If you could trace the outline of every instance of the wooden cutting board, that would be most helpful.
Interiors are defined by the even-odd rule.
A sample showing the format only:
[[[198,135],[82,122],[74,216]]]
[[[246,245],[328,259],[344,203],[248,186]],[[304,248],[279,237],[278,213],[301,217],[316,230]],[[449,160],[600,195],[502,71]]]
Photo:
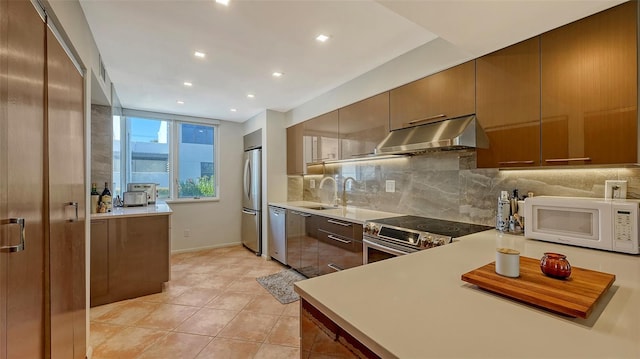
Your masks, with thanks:
[[[462,280],[476,285],[481,288],[524,302],[573,317],[587,318],[600,298],[611,286],[615,280],[615,275],[576,267],[572,267],[571,277],[564,279],[554,279],[543,274],[540,269],[540,260],[526,257],[520,257],[520,276],[516,278],[501,276],[495,272],[495,262],[490,263],[462,275]]]

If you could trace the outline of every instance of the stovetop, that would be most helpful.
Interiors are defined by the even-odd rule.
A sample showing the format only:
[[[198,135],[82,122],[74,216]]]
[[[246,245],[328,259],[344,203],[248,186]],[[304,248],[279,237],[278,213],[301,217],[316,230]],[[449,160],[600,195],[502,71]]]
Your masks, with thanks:
[[[455,238],[482,231],[492,229],[493,227],[481,225],[430,218],[417,216],[408,215],[404,216],[379,219],[368,221],[368,223],[387,225],[410,230],[430,233],[448,237]]]

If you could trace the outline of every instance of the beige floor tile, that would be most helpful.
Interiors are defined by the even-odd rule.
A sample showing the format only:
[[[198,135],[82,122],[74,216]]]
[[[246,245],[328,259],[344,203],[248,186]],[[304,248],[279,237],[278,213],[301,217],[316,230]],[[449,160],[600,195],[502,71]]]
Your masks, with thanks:
[[[236,311],[232,311],[206,308],[202,308],[196,313],[175,329],[175,331],[193,334],[212,336],[215,336],[240,312]]]
[[[189,288],[179,295],[179,296],[168,299],[165,303],[184,305],[192,306],[196,306],[200,307],[206,304],[222,292],[216,289],[202,288],[194,287],[196,288]]]
[[[191,359],[196,357],[204,347],[208,345],[212,338],[211,337],[181,333],[171,333],[166,336],[158,340],[140,355],[135,359]]]
[[[94,348],[98,346],[119,332],[128,327],[114,324],[95,322],[90,322],[90,345]]]
[[[170,302],[174,298],[179,296],[191,287],[172,285],[174,286],[169,286],[165,284],[162,292],[140,297],[133,300],[141,301],[161,303],[166,302]]]
[[[281,316],[278,320],[274,327],[267,338],[266,343],[295,347],[300,347],[300,332],[299,319],[294,317],[287,317]]]
[[[300,349],[291,347],[269,344],[263,344],[258,352],[254,358],[257,359],[291,359],[300,358]]]
[[[254,341],[263,342],[277,321],[278,316],[262,314],[251,312],[241,311],[219,334],[220,337],[227,338]]]
[[[252,359],[259,350],[261,345],[260,343],[222,338],[215,338],[208,346],[203,349],[197,357],[197,359]]]
[[[146,349],[158,340],[168,334],[168,332],[159,330],[148,329],[142,328],[128,327],[114,335],[107,341],[98,346],[94,349],[92,359],[117,359],[134,358],[142,353]]]
[[[203,279],[197,284],[197,287],[213,289],[220,290],[220,291],[227,290],[230,284],[231,284],[235,281],[237,277],[235,276],[210,275],[205,274]]]
[[[141,327],[161,329],[170,330],[178,326],[199,310],[198,306],[196,307],[168,304],[159,304],[157,308],[146,316],[135,322],[135,326]]]
[[[251,293],[256,295],[268,293],[256,280],[255,278],[241,277],[233,281],[226,289],[226,291]]]
[[[247,305],[243,310],[265,314],[280,315],[284,312],[285,306],[277,300],[270,294],[262,294],[254,297]]]
[[[282,314],[284,316],[298,317],[299,319],[300,313],[300,301],[296,301],[285,305],[285,309]]]
[[[132,325],[136,322],[155,310],[160,304],[156,303],[143,302],[139,301],[126,301],[114,306],[109,310],[94,318],[93,320],[99,322],[105,322],[113,324]]]
[[[224,292],[216,297],[204,306],[211,308],[229,310],[234,310],[239,311],[243,309],[254,297],[254,295],[247,293]]]

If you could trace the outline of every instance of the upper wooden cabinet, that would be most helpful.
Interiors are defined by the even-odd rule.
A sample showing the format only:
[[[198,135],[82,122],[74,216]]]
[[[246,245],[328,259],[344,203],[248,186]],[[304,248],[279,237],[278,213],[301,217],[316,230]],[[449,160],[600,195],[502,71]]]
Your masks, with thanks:
[[[389,131],[389,92],[386,92],[339,109],[339,119],[338,130],[340,150],[340,159],[351,159],[358,156],[372,153],[375,148],[387,135]]]
[[[479,122],[489,138],[490,147],[486,149],[477,149],[477,167],[482,168],[540,166],[540,38],[536,37],[476,59],[476,83],[477,95],[476,114]]]
[[[475,109],[475,61],[470,61],[399,87],[390,91],[390,130],[418,125],[431,119],[435,120],[447,118],[453,118],[474,113]]]
[[[637,32],[636,28],[637,18],[636,2],[632,1],[567,25],[541,35],[541,113],[542,165],[620,164],[637,162]]]
[[[339,159],[338,127],[338,109],[326,114],[318,116],[309,120],[287,128],[287,174],[294,175],[307,174],[307,164],[329,160],[335,160]]]

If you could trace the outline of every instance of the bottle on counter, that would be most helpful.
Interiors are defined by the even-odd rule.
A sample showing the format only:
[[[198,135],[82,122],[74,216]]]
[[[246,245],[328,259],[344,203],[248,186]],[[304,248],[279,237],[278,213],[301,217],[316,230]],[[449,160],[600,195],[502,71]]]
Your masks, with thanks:
[[[100,195],[97,190],[97,185],[96,183],[92,183],[91,191],[90,195],[91,199],[91,213],[98,213],[99,202],[100,200]]]
[[[511,208],[510,203],[509,196],[507,191],[501,191],[501,195],[498,199],[497,205],[496,228],[498,230],[504,232],[508,231],[509,227],[509,218],[511,214]]]
[[[108,182],[105,182],[105,186],[100,197],[100,202],[104,205],[105,209],[105,212],[111,212],[112,210],[112,196],[110,191],[108,187]]]

